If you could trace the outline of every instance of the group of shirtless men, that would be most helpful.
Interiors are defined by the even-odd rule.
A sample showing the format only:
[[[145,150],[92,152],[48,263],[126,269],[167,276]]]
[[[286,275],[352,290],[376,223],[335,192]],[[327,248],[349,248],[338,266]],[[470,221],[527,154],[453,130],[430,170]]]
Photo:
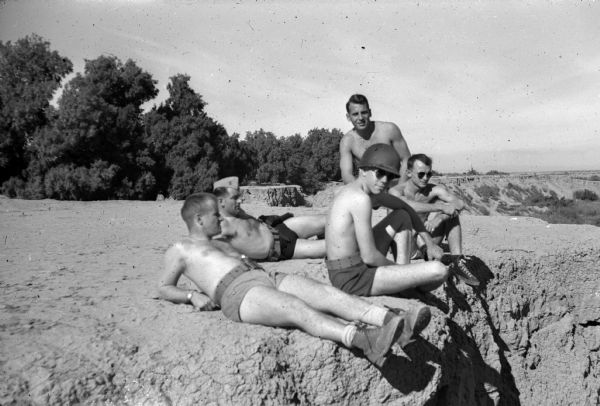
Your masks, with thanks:
[[[381,366],[394,343],[405,347],[429,324],[430,310],[425,304],[403,309],[394,309],[373,304],[360,297],[395,294],[412,290],[428,291],[437,288],[453,275],[473,286],[480,284],[466,265],[466,257],[462,255],[461,227],[458,215],[465,203],[442,186],[429,183],[432,173],[432,160],[424,154],[411,155],[399,128],[392,122],[371,121],[371,111],[365,96],[355,94],[346,103],[347,117],[353,127],[340,141],[340,167],[345,185],[334,196],[326,216],[261,216],[258,220],[240,209],[238,178],[232,177],[215,182],[213,194],[195,193],[186,199],[180,212],[190,234],[169,248],[165,255],[165,268],[159,283],[159,297],[177,303],[188,303],[200,310],[220,309],[230,320],[273,326],[296,327],[314,336],[335,341],[360,350],[374,365]],[[297,275],[266,271],[254,261],[275,261],[302,258],[325,258],[331,285]],[[372,209],[386,206],[388,213],[379,223],[371,227]],[[181,274],[190,279],[199,290],[186,290],[176,286]],[[445,255],[439,243],[446,237],[450,253]],[[353,172],[354,158],[359,169],[356,177]],[[427,261],[410,262],[422,258]]]

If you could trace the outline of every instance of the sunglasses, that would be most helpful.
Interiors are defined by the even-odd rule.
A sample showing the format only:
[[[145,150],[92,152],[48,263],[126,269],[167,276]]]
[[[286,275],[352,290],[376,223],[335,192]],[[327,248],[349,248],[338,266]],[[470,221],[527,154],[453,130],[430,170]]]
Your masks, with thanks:
[[[382,179],[385,175],[389,181],[390,180],[398,178],[398,175],[396,175],[390,172],[377,168],[369,168],[369,169],[374,171],[377,179]]]
[[[427,177],[425,178],[430,179],[432,175],[432,172],[430,171],[428,172],[418,172],[417,175],[419,179],[422,179],[423,177]]]

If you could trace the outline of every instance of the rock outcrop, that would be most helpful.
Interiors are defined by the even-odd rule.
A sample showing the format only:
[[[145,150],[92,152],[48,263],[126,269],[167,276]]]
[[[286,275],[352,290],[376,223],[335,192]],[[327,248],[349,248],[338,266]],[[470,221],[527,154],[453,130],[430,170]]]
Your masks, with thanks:
[[[600,403],[600,290],[598,272],[600,265],[600,227],[552,225],[530,218],[463,216],[465,250],[480,259],[477,275],[483,282],[477,290],[453,280],[433,293],[411,298],[384,297],[372,299],[395,307],[406,307],[418,299],[432,306],[434,318],[422,337],[404,351],[396,348],[382,369],[377,369],[353,351],[295,330],[232,323],[217,312],[198,312],[185,305],[176,305],[151,298],[165,247],[185,231],[178,217],[180,202],[30,202],[3,200],[1,215],[5,240],[2,264],[0,330],[0,404],[231,404],[330,404],[459,405],[514,404],[533,405],[562,404],[592,405]],[[326,281],[325,267],[320,259],[265,264],[270,269],[303,274]],[[266,207],[250,206],[246,210],[257,215]],[[276,214],[286,210],[270,208]]]
[[[270,206],[282,206],[295,207],[303,205],[305,202],[300,186],[296,185],[274,185],[272,186],[244,186],[240,187],[242,201],[256,203],[265,203]]]

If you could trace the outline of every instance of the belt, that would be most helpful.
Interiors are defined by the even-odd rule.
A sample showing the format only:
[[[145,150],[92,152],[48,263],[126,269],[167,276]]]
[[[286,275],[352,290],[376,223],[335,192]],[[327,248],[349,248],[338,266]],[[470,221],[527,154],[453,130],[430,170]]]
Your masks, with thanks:
[[[328,269],[342,269],[362,264],[364,263],[359,253],[357,253],[350,256],[332,260],[326,259],[325,262]]]

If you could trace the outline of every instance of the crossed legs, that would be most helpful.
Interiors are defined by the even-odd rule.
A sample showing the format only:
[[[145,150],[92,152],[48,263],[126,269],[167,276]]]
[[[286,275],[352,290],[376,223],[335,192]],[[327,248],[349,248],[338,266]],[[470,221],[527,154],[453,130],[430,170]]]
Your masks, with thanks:
[[[277,289],[261,286],[253,287],[246,295],[239,310],[242,321],[270,326],[294,326],[314,336],[323,338],[342,343],[348,324],[333,316],[349,321],[360,321],[377,326],[382,326],[388,310],[382,307],[374,305],[358,297],[349,295],[331,286],[297,275],[287,275]]]

